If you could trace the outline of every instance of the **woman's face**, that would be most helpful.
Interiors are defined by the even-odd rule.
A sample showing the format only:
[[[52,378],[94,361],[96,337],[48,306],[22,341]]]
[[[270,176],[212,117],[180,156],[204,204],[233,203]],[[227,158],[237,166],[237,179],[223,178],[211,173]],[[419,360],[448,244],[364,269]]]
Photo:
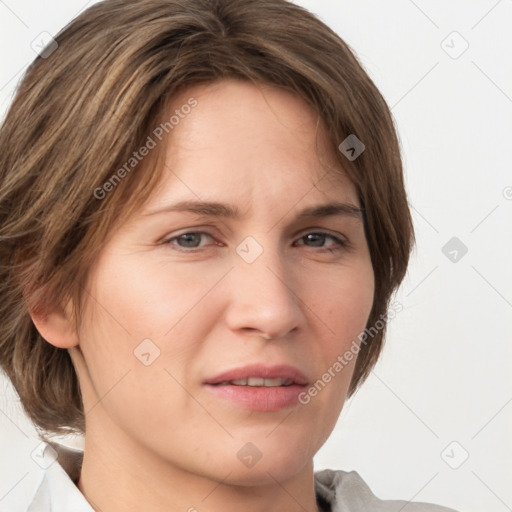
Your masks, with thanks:
[[[209,85],[194,86],[176,97],[169,117],[192,97],[198,102],[173,126],[167,141],[164,179],[140,212],[123,222],[106,243],[89,276],[87,307],[79,334],[80,346],[86,366],[78,368],[85,406],[87,432],[155,458],[172,466],[216,480],[229,474],[225,482],[260,484],[272,477],[281,481],[303,470],[331,433],[345,400],[355,361],[338,362],[365,327],[373,301],[374,279],[362,218],[353,207],[360,207],[353,183],[323,168],[315,150],[316,117],[305,103],[290,93],[264,85],[265,96],[249,82],[228,80]],[[331,169],[337,164],[319,136],[322,161]],[[315,397],[307,392],[320,379]],[[349,206],[324,208],[335,203]],[[321,376],[330,370],[330,378]]]

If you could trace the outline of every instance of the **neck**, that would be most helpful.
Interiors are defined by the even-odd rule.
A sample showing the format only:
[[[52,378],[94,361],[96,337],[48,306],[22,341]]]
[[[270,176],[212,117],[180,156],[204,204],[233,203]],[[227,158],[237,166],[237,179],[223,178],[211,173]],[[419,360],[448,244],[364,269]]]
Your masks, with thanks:
[[[263,512],[285,511],[290,512],[318,512],[314,488],[313,464],[311,460],[299,473],[284,481],[277,481],[268,470],[264,479],[256,481],[238,480],[232,471],[214,477],[192,473],[167,460],[163,460],[160,455],[133,441],[125,434],[118,431],[115,436],[106,436],[90,425],[86,432],[84,455],[78,487],[96,512],[111,512],[143,510],[154,512],[196,512],[206,509],[210,512]]]

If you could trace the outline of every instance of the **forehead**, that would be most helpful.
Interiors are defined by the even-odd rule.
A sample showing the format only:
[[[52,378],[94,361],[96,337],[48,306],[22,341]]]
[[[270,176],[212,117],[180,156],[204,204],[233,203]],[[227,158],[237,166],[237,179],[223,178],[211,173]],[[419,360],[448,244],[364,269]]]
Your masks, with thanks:
[[[314,188],[326,192],[335,188],[349,191],[351,184],[343,173],[330,145],[327,130],[314,111],[304,100],[288,91],[266,84],[253,84],[245,80],[230,79],[213,83],[192,86],[174,96],[165,115],[182,114],[166,138],[164,172],[162,185],[152,198],[152,205],[165,200],[173,190],[180,189],[198,198],[232,195],[233,190],[239,197],[248,199],[260,193],[269,197],[276,191],[296,197],[299,192]],[[183,108],[192,101],[196,103],[193,109]]]
[[[227,79],[210,84],[193,86],[174,97],[169,110],[171,114],[181,109],[193,97],[197,102],[197,106],[171,131],[169,140],[173,147],[172,155],[178,155],[187,149],[195,153],[205,149],[212,151],[217,147],[230,148],[225,158],[238,149],[263,158],[265,151],[292,148],[302,156],[310,151],[314,146],[319,130],[319,142],[325,145],[326,131],[313,110],[304,100],[288,91],[268,84],[259,83],[255,85],[245,80],[235,79]]]

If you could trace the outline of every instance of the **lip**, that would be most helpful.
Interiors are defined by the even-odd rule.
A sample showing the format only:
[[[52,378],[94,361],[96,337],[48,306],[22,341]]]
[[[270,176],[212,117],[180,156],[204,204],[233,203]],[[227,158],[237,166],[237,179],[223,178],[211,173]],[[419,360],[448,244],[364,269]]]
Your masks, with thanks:
[[[275,412],[297,404],[299,395],[306,387],[308,382],[304,374],[298,369],[289,365],[279,365],[269,366],[254,364],[226,371],[206,380],[203,385],[216,396],[249,410],[264,412]],[[276,378],[289,379],[293,381],[292,385],[275,387],[253,386],[240,386],[229,384],[220,384],[228,381],[246,379],[250,377],[256,377],[268,379]]]

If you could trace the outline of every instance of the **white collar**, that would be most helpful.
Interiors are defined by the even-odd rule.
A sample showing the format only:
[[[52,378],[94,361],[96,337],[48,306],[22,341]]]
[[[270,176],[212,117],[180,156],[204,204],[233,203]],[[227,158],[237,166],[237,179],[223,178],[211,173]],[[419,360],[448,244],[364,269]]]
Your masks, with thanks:
[[[16,509],[12,509],[12,512],[66,512],[94,512],[94,510],[77,487],[71,477],[74,476],[78,478],[83,453],[55,443],[49,444],[42,441],[32,456],[39,466],[38,478],[31,493],[24,492],[21,500],[16,500]]]

